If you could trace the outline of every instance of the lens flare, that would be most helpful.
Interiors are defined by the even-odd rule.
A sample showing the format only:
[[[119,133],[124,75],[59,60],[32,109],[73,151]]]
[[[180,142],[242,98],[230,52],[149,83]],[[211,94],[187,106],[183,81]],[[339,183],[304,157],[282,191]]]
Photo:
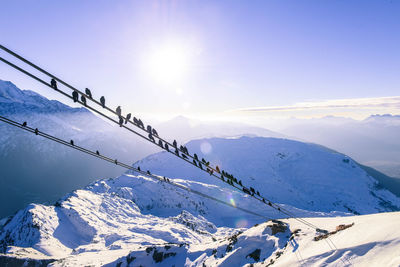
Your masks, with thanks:
[[[244,219],[239,219],[235,224],[236,228],[248,228],[249,224],[249,222],[247,220],[243,218]]]
[[[212,147],[210,143],[206,142],[202,142],[200,146],[200,148],[201,152],[205,155],[210,154],[212,151]]]
[[[236,207],[236,204],[233,198],[230,198],[229,200],[231,204],[235,207]]]

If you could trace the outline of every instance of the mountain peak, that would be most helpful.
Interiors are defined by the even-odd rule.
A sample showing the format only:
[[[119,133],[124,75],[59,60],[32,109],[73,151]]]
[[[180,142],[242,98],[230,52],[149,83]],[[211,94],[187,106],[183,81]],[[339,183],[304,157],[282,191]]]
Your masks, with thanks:
[[[2,98],[12,101],[20,101],[24,96],[24,92],[16,87],[12,82],[0,80],[0,99],[3,100]]]
[[[378,118],[378,119],[381,118],[400,118],[400,115],[384,114],[374,114],[365,119],[366,120]]]
[[[399,125],[400,121],[400,115],[384,114],[374,114],[363,120],[365,121],[362,122],[371,123],[377,123],[385,125]]]
[[[33,91],[29,90],[23,90],[19,89],[16,85],[9,81],[0,80],[0,103],[2,103],[0,110],[2,114],[32,113],[44,113],[67,112],[71,113],[82,112],[88,112],[88,110],[84,108],[73,108],[58,101],[54,100],[50,100],[39,94]]]

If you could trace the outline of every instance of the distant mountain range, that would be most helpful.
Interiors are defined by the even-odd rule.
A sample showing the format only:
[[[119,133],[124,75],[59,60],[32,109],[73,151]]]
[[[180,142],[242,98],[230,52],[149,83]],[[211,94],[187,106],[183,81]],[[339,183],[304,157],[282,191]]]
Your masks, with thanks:
[[[385,114],[383,115],[373,115],[361,121],[355,120],[349,118],[333,117],[326,117],[318,119],[295,119],[283,120],[273,128],[287,135],[302,141],[317,143],[331,148],[346,154],[352,157],[361,163],[375,168],[387,175],[400,178],[400,115],[395,115]]]
[[[155,126],[169,139],[175,139],[181,143],[195,139],[219,137],[252,136],[284,138],[288,136],[260,127],[252,126],[244,123],[216,121],[201,121],[187,118],[183,116],[178,116],[170,120],[162,123]]]

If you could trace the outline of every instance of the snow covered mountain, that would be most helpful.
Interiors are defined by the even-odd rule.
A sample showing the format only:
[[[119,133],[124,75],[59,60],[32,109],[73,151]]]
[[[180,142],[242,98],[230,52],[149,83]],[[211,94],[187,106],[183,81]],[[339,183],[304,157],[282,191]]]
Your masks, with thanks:
[[[7,220],[0,229],[0,258],[0,264],[6,266],[139,266],[243,266],[250,263],[256,266],[276,265],[281,266],[319,265],[332,266],[346,266],[350,264],[362,266],[367,263],[377,266],[398,266],[400,260],[398,253],[400,238],[397,222],[400,218],[400,213],[359,216],[307,218],[307,221],[329,232],[329,237],[320,233],[294,219],[286,219],[267,221],[261,218],[251,218],[242,212],[202,198],[172,186],[166,182],[155,181],[145,176],[124,175],[118,178],[97,181],[83,189],[73,192],[57,202],[55,206],[36,205],[32,204]],[[253,207],[255,211],[271,215],[271,211],[253,202],[247,195],[217,186],[196,182],[176,179],[175,181],[220,197],[230,195],[243,207]],[[286,207],[303,216],[327,216],[336,214],[313,213]],[[236,227],[226,227],[227,222],[236,222]],[[246,225],[246,219],[252,220],[251,224]]]
[[[200,158],[204,157],[209,161],[218,165],[242,181],[244,185],[252,186],[263,195],[276,202],[283,203],[307,210],[328,212],[333,211],[340,211],[358,214],[365,214],[388,211],[400,211],[400,199],[381,186],[375,178],[371,176],[354,161],[345,155],[318,145],[283,139],[256,137],[241,137],[239,138],[213,138],[190,141],[187,146],[191,153],[196,153]],[[221,186],[227,185],[191,166],[182,165],[180,160],[166,152],[159,152],[134,164],[142,168],[171,177],[187,177],[192,180],[209,183],[215,183]]]
[[[267,220],[190,193],[165,182],[161,182],[144,176],[123,175],[117,178],[98,181],[89,185],[84,189],[73,192],[57,202],[54,206],[37,205],[33,204],[20,211],[6,222],[0,234],[0,252],[10,255],[20,255],[26,252],[29,257],[33,255],[44,257],[63,258],[67,256],[96,251],[119,250],[116,256],[123,256],[134,248],[142,247],[146,244],[170,244],[174,246],[185,244],[200,244],[204,242],[210,242],[226,235],[235,233],[244,228]],[[202,183],[176,179],[174,181],[213,196],[222,200],[232,200],[243,208],[250,208],[255,212],[275,218],[281,216],[276,211],[256,202],[243,193]],[[326,216],[329,214],[306,212],[291,207],[286,207],[292,211],[305,216]]]

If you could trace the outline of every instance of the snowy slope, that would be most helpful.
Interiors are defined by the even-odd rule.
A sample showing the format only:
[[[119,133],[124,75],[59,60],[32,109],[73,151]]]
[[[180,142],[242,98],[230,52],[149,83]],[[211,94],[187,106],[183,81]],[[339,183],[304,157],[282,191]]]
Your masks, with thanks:
[[[124,175],[117,178],[98,181],[88,186],[84,189],[75,191],[61,200],[54,206],[32,204],[20,211],[6,222],[0,233],[0,251],[10,256],[24,255],[32,258],[49,259],[58,259],[91,252],[98,252],[119,250],[114,255],[119,257],[127,254],[129,250],[142,248],[146,245],[167,244],[199,244],[213,240],[238,231],[242,228],[265,221],[265,218],[261,218],[201,197],[175,187],[168,183],[141,176]],[[277,217],[282,216],[269,208],[250,199],[248,195],[221,188],[217,186],[177,179],[175,181],[223,200],[230,201],[243,208],[249,209],[269,217]],[[329,216],[329,214],[317,213],[303,211],[287,206],[289,210],[303,216]],[[226,228],[228,226],[236,228]]]
[[[318,145],[284,139],[255,137],[242,137],[240,138],[213,138],[190,141],[187,145],[191,154],[195,153],[218,165],[242,181],[244,185],[251,186],[264,195],[275,201],[307,210],[330,212],[331,211],[342,211],[357,214],[365,214],[379,212],[400,210],[400,199],[381,187],[376,180],[367,173],[355,162],[347,156]],[[156,173],[161,173],[170,177],[187,177],[193,180],[227,186],[191,166],[182,165],[181,161],[168,153],[162,152],[150,156],[134,164],[144,169],[149,169]]]
[[[309,221],[317,225],[324,225],[325,229],[330,231],[335,231],[336,227],[341,224],[348,225],[355,224],[349,228],[331,235],[327,243],[324,239],[316,242],[311,237],[316,233],[310,229],[305,228],[297,222],[292,219],[287,221],[290,225],[292,229],[300,229],[299,234],[293,243],[288,253],[284,253],[276,262],[276,266],[288,266],[297,265],[299,261],[304,265],[327,266],[400,266],[400,256],[399,252],[400,242],[400,229],[397,224],[400,220],[400,212],[349,217],[325,218],[310,218]],[[297,252],[299,259],[292,253],[293,249]]]
[[[168,250],[159,246],[152,246],[152,250],[144,248],[140,250],[131,252],[106,266],[114,266],[119,263],[123,266],[170,266],[174,265],[179,266],[295,266],[381,266],[396,267],[400,265],[400,257],[398,250],[400,243],[400,233],[397,223],[400,219],[400,212],[359,216],[330,218],[310,218],[306,220],[318,225],[323,225],[330,231],[335,231],[338,225],[352,225],[351,227],[330,236],[328,240],[324,239],[314,242],[315,237],[320,236],[316,232],[292,219],[273,222],[271,221],[260,224],[245,231],[230,235],[210,243],[200,244],[193,244],[183,248],[173,247]],[[167,253],[172,253],[167,257],[159,257]],[[157,263],[155,259],[163,259]]]
[[[237,210],[223,207],[175,188],[164,182],[158,182],[142,176],[125,175],[118,178],[98,181],[81,190],[76,191],[68,195],[55,206],[31,205],[8,220],[0,232],[0,263],[20,265],[24,263],[58,266],[145,266],[242,266],[249,264],[256,266],[265,266],[273,262],[277,266],[321,265],[326,266],[348,266],[349,262],[355,266],[398,266],[400,262],[398,251],[400,243],[400,232],[397,224],[400,219],[400,213],[386,213],[363,216],[312,218],[305,219],[322,229],[333,232],[339,224],[355,225],[331,235],[330,239],[314,241],[319,234],[313,229],[293,219],[282,219],[278,221],[266,221],[258,218],[259,224],[249,228],[230,228],[215,224],[212,220],[221,223],[220,218],[242,217]],[[214,195],[223,195],[226,189],[195,182],[175,180],[188,185],[210,191]],[[251,205],[251,201],[246,204],[246,196],[234,195],[240,205]],[[163,216],[154,216],[161,209],[165,209]],[[253,207],[260,212],[262,207]],[[150,197],[147,188],[151,188]]]

